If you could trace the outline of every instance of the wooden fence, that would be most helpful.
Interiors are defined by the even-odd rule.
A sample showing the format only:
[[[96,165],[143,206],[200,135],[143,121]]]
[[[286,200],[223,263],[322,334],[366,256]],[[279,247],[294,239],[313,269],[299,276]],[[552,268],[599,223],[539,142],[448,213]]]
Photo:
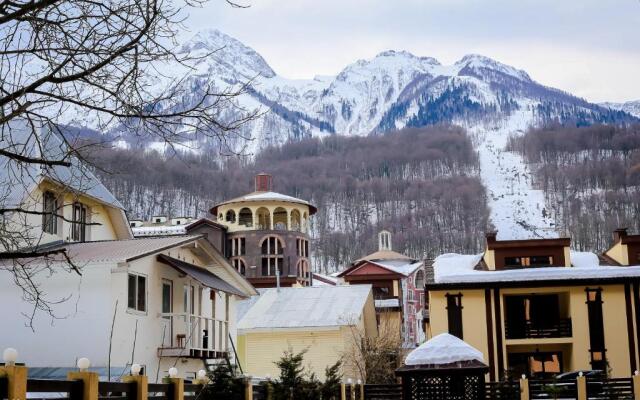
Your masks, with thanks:
[[[84,371],[70,372],[66,380],[27,379],[27,368],[23,366],[0,366],[0,399],[20,400],[33,399],[92,400],[196,400],[206,382],[186,383],[180,378],[166,378],[164,383],[148,383],[146,375],[134,375],[122,377],[122,382],[100,382],[97,373]]]

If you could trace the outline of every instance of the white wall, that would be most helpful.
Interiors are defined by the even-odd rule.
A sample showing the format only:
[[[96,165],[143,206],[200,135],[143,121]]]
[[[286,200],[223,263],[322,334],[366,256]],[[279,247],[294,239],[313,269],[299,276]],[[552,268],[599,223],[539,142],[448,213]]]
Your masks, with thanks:
[[[42,273],[37,275],[42,288],[51,299],[68,299],[54,306],[54,312],[61,319],[53,319],[43,311],[36,312],[33,330],[27,326],[28,318],[21,314],[31,315],[34,306],[22,300],[22,294],[13,281],[11,274],[5,270],[0,271],[0,320],[2,324],[0,331],[0,348],[13,347],[19,351],[19,361],[35,367],[74,367],[78,357],[88,357],[96,366],[103,363],[108,352],[109,317],[113,311],[109,283],[111,266],[102,264],[84,266],[82,278],[75,274],[58,270],[54,274]]]

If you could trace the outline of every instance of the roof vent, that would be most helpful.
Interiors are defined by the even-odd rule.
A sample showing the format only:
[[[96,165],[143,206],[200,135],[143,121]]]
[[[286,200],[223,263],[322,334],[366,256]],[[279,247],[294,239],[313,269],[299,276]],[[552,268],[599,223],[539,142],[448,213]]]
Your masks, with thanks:
[[[255,176],[255,191],[262,192],[272,191],[272,176],[268,174],[264,173],[260,173]]]

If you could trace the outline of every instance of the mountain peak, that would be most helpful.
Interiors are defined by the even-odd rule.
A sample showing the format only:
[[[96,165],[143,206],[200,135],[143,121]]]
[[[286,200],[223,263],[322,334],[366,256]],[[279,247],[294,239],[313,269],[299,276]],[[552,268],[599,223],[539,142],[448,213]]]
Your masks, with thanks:
[[[532,81],[528,74],[524,71],[502,63],[489,57],[478,54],[469,54],[464,56],[461,60],[458,61],[454,64],[459,67],[461,72],[465,70],[469,69],[477,73],[481,73],[481,70],[486,69],[496,71],[527,81]]]
[[[207,57],[227,67],[240,73],[246,77],[251,78],[258,74],[266,78],[275,77],[275,73],[264,59],[256,51],[234,38],[214,28],[207,28],[197,32],[192,38],[184,43],[179,51],[182,53],[211,53],[211,57]]]

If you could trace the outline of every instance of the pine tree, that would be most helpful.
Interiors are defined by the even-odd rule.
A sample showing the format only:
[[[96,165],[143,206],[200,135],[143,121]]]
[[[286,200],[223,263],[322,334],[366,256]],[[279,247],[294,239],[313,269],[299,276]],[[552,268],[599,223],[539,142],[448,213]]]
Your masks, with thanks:
[[[243,379],[235,375],[233,370],[228,362],[222,362],[212,371],[208,373],[209,383],[204,389],[202,395],[202,399],[211,398],[218,398],[228,400],[244,400],[244,384]]]

